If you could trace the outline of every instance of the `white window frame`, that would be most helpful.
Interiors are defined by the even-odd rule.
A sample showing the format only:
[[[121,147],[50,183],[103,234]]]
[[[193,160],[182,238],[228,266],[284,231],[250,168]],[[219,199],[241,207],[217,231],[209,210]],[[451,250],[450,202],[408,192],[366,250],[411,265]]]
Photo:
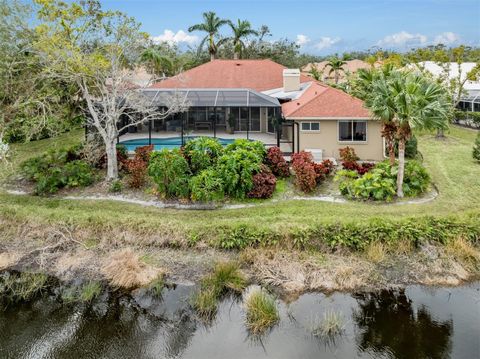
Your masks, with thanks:
[[[300,124],[300,131],[303,132],[308,132],[317,133],[321,131],[320,121],[302,121]],[[318,130],[312,130],[311,128],[311,124],[314,123],[318,124],[319,127]],[[303,124],[309,124],[310,129],[308,130],[304,130],[303,128]]]
[[[338,120],[337,123],[337,141],[340,143],[360,143],[360,144],[369,142],[368,141],[368,121],[366,120]],[[354,140],[353,137],[353,123],[356,122],[365,122],[365,129],[366,133],[365,136],[365,140]],[[350,140],[340,140],[340,123],[342,123],[343,122],[350,122],[352,127],[352,139]]]

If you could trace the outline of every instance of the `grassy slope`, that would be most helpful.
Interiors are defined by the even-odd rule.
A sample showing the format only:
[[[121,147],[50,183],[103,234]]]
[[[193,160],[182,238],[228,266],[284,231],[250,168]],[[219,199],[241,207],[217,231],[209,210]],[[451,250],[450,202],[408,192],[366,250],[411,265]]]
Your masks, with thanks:
[[[432,134],[420,134],[419,139],[419,146],[425,162],[440,193],[437,199],[430,203],[411,205],[394,205],[363,203],[338,204],[310,201],[266,202],[252,208],[206,211],[193,211],[150,208],[110,201],[77,201],[29,196],[16,196],[0,192],[0,215],[12,216],[19,220],[26,220],[76,223],[82,225],[125,227],[151,230],[179,232],[197,228],[215,227],[224,224],[241,223],[271,227],[296,226],[328,221],[356,221],[365,218],[388,218],[392,219],[409,216],[462,214],[468,212],[477,215],[480,211],[480,166],[474,162],[471,156],[472,147],[476,132],[456,127],[451,129],[445,142],[436,140]],[[72,144],[81,140],[81,130],[52,139],[14,146],[16,164],[20,161],[37,154],[50,147]]]

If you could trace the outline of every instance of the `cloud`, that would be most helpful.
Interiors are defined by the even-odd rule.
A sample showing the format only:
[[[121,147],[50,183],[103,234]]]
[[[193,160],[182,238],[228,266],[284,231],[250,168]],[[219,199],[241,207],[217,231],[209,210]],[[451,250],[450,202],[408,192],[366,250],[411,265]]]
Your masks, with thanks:
[[[156,36],[152,37],[152,40],[157,43],[164,42],[171,44],[176,44],[185,43],[191,45],[198,42],[198,37],[194,35],[190,35],[182,30],[178,30],[175,34],[172,30],[166,29],[163,34]]]
[[[456,34],[452,32],[443,32],[435,37],[434,42],[434,44],[441,44],[448,45],[452,44],[456,42],[460,39],[459,35]]]
[[[422,45],[426,44],[428,39],[426,35],[421,34],[417,33],[418,34],[412,34],[405,31],[402,31],[397,33],[386,36],[376,44],[380,46],[400,47],[413,46],[418,45]]]
[[[296,37],[296,44],[300,46],[306,45],[306,44],[310,42],[310,40],[306,35],[302,34],[298,34]]]
[[[341,40],[340,38],[322,37],[321,37],[319,41],[315,43],[314,47],[319,50],[322,50],[330,47],[336,44]]]

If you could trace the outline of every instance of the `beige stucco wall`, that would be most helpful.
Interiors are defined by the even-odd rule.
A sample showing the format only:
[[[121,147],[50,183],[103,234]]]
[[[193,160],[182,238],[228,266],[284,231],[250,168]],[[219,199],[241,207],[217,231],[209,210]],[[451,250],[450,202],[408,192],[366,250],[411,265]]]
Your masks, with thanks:
[[[338,120],[319,120],[320,124],[320,131],[316,132],[311,132],[301,131],[301,126],[299,134],[300,140],[299,144],[300,150],[311,149],[323,149],[323,157],[327,157],[339,158],[339,149],[348,146],[353,147],[361,160],[370,160],[379,161],[384,159],[383,152],[383,139],[381,135],[381,125],[379,121],[367,120],[367,142],[342,142],[338,141]],[[314,120],[304,120],[310,122],[314,122]],[[300,125],[302,121],[296,120]],[[294,135],[297,141],[297,134]]]

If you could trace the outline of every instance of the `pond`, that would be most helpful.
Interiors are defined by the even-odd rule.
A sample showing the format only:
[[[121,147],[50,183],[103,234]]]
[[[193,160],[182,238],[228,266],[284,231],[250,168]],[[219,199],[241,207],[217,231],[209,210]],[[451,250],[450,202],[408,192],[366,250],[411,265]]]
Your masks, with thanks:
[[[279,302],[281,321],[272,330],[260,337],[251,337],[245,329],[242,305],[240,298],[227,297],[220,304],[216,319],[209,324],[198,321],[187,304],[194,287],[180,286],[163,292],[162,298],[155,299],[141,292],[128,296],[106,294],[91,306],[75,305],[69,306],[60,304],[51,296],[24,304],[6,307],[0,314],[0,358],[231,358],[469,358],[480,358],[480,282],[461,287],[453,288],[437,288],[414,286],[401,290],[362,294],[340,294],[325,295],[320,293],[304,294],[292,303]],[[313,336],[312,331],[327,311],[336,313],[343,318],[344,332],[333,339]]]

